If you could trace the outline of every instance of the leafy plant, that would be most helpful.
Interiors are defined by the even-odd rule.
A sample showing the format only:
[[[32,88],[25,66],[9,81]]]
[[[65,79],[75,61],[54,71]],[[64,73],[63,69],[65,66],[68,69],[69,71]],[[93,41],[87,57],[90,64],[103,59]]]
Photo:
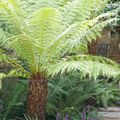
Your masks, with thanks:
[[[85,108],[84,109],[82,112],[77,111],[79,112],[75,113],[77,112],[74,112],[70,114],[66,113],[66,114],[57,113],[56,118],[56,120],[99,120],[99,119],[97,111],[93,110],[90,110],[92,109],[88,106]]]
[[[97,108],[101,107],[105,107],[105,108],[109,105],[110,107],[112,103],[113,105],[115,101],[119,101],[120,99],[120,90],[118,86],[118,80],[112,79],[106,79],[102,77],[100,80],[100,78],[96,80],[88,79],[90,78],[82,79],[80,77],[80,73],[78,72],[71,72],[73,73],[62,75],[64,76],[58,76],[53,79],[55,80],[50,80],[48,84],[49,85],[48,98],[47,107],[46,109],[48,114],[55,114],[55,112],[65,112],[69,113],[71,111],[75,110],[79,110],[83,109],[83,107],[87,105],[91,105],[97,107]]]
[[[81,113],[76,111],[80,111],[87,105],[91,105],[97,107],[105,107],[109,106],[119,100],[120,100],[120,91],[117,87],[118,80],[114,80],[110,79],[111,80],[103,79],[98,79],[95,81],[88,79],[80,79],[80,73],[78,72],[71,72],[73,73],[63,75],[61,76],[57,76],[53,79],[48,81],[48,99],[47,103],[46,110],[48,116],[45,117],[50,120],[56,119],[53,116],[57,113],[55,112],[60,112],[64,114],[67,113],[74,117],[74,119],[79,119]],[[26,87],[28,83],[26,80],[22,82],[21,80],[20,83],[15,84],[15,83],[10,81],[10,85],[6,80],[7,86],[4,85],[3,91],[4,97],[1,96],[3,101],[4,101],[4,105],[0,104],[3,106],[4,110],[5,111],[1,114],[2,116],[1,120],[2,119],[6,116],[7,119],[13,119],[20,118],[22,119],[24,113],[26,113],[26,105],[22,102],[26,101],[27,97],[27,87]],[[10,93],[6,93],[8,95],[5,95],[5,90],[6,91],[11,91]],[[14,89],[13,86],[17,86]],[[12,90],[9,89],[13,88],[12,89]]]
[[[27,109],[25,103],[27,99],[27,89],[28,83],[27,85],[27,80],[22,80],[18,81],[18,79],[13,78],[16,80],[10,80],[10,77],[8,80],[4,80],[3,85],[4,85],[1,91],[1,100],[4,101],[4,105],[3,103],[2,105],[4,109],[4,111],[3,109],[1,114],[2,116],[1,120],[2,119],[16,119],[18,117],[22,117],[24,113],[28,112],[25,110]]]
[[[89,105],[88,107],[87,105],[87,108],[86,106],[82,112],[77,111],[75,112],[70,113],[72,114],[64,113],[66,114],[61,113],[57,113],[56,116],[56,120],[99,120],[98,114],[96,110],[92,110]],[[25,115],[25,120],[38,120],[37,116],[36,118],[32,118],[28,115]]]
[[[115,12],[111,12],[103,14],[100,14],[102,9],[106,6],[108,0],[77,0],[65,1],[59,0],[60,1],[51,0],[47,1],[43,0],[40,0],[38,6],[35,1],[33,3],[30,9],[25,3],[25,7],[22,1],[16,0],[1,0],[0,5],[0,19],[5,26],[7,23],[7,27],[10,31],[7,32],[6,37],[3,37],[0,41],[1,45],[7,48],[9,48],[15,51],[17,57],[25,61],[27,69],[22,66],[17,60],[10,57],[10,56],[3,60],[7,62],[12,65],[15,69],[11,71],[8,75],[22,76],[29,78],[29,91],[28,108],[29,114],[33,117],[37,115],[39,119],[45,120],[45,107],[47,99],[47,88],[48,88],[47,84],[49,76],[54,76],[60,73],[75,71],[79,71],[82,77],[88,76],[96,79],[100,75],[112,77],[117,77],[120,73],[119,65],[116,63],[106,58],[88,55],[84,55],[87,51],[87,43],[92,41],[96,39],[100,35],[103,28],[110,23],[117,21]],[[5,32],[3,29],[2,31],[4,34]],[[93,13],[97,13],[94,16]],[[3,54],[3,52],[0,53]]]
[[[105,81],[101,81],[98,85],[96,91],[96,97],[97,105],[107,108],[109,106],[115,103],[115,101],[119,101],[120,99],[120,90],[117,83],[116,84],[116,80],[115,80],[111,82],[107,82],[104,80]]]

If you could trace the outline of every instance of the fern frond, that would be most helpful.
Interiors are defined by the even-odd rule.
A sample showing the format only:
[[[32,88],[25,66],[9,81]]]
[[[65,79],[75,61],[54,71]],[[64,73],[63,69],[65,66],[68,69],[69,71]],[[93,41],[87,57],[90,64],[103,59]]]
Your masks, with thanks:
[[[102,30],[105,26],[109,24],[118,20],[119,19],[113,18],[109,20],[106,20],[102,22],[99,22],[100,19],[104,17],[106,18],[109,17],[116,15],[112,13],[107,13],[103,14],[91,20],[87,20],[81,23],[76,23],[67,28],[67,29],[58,36],[57,36],[56,40],[51,43],[50,46],[48,46],[49,51],[51,51],[50,55],[52,59],[53,56],[61,56],[66,53],[69,52],[76,50],[74,51],[79,50],[79,53],[82,48],[86,53],[87,49],[87,46],[85,46],[89,43],[87,42],[93,42],[91,41],[96,40],[96,38],[101,36]]]
[[[96,66],[94,61],[90,60],[80,61],[64,61],[61,59],[69,53],[83,53],[87,51],[87,43],[90,42],[100,36],[103,28],[111,22],[116,21],[115,17],[113,13],[106,13],[98,16],[98,11],[106,5],[107,0],[67,0],[60,0],[56,1],[52,0],[48,1],[43,0],[33,1],[29,2],[32,3],[31,8],[26,7],[27,4],[24,6],[25,1],[11,0],[1,0],[0,5],[0,19],[11,28],[7,35],[6,34],[7,39],[5,38],[0,39],[0,43],[8,48],[12,48],[18,56],[25,60],[28,66],[30,71],[30,75],[37,72],[39,73],[48,71],[48,73],[54,75],[60,72],[75,70],[80,70],[82,74],[85,71],[85,75],[89,74],[89,76],[97,76],[101,74],[110,76],[111,71],[112,72],[111,77],[113,74],[117,75],[118,73],[116,66],[110,65],[108,63],[104,62],[97,61]],[[21,69],[23,74],[27,72],[20,64],[15,64],[18,74]],[[9,62],[14,65],[14,63],[9,58]],[[53,64],[53,70],[55,70],[53,74],[51,69]],[[97,14],[91,15],[95,12],[97,11]],[[107,68],[110,68],[109,74]],[[95,69],[99,70],[94,73]],[[104,68],[98,68],[102,66]],[[70,62],[72,64],[69,66]],[[104,69],[105,65],[106,63],[106,67]],[[38,5],[36,6],[37,1]],[[66,66],[62,66],[66,64]],[[47,67],[47,65],[51,68]],[[61,65],[62,67],[58,66]]]
[[[17,68],[12,70],[5,76],[8,77],[16,76],[19,77],[30,78],[30,74],[23,69]]]
[[[119,64],[112,60],[108,58],[100,56],[84,55],[73,55],[75,56],[71,56],[69,57],[68,55],[66,59],[69,60],[76,60],[74,61],[79,60],[85,60],[90,61],[88,60],[93,61],[104,63],[106,63],[110,65],[115,66],[119,68],[120,66]]]
[[[4,118],[6,118],[7,119],[12,109],[14,109],[16,104],[20,102],[23,103],[24,102],[23,99],[25,95],[26,97],[27,91],[27,86],[28,84],[26,80],[21,80],[23,81],[20,81],[16,84],[14,83],[12,91],[10,91],[10,94],[13,94],[10,96],[9,94],[10,100],[8,98],[8,102],[6,108],[7,106],[7,109],[4,114]]]
[[[6,22],[8,26],[9,24],[9,26],[12,30],[13,28],[17,31],[14,31],[14,33],[18,32],[22,32],[22,31],[24,27],[22,24],[24,19],[25,13],[22,8],[21,9],[20,2],[17,0],[1,0],[0,5],[0,20],[2,20],[5,24]]]
[[[5,45],[9,48],[11,48],[15,50],[17,54],[17,55],[26,60],[27,60],[28,63],[30,67],[31,72],[32,71],[36,71],[35,64],[35,60],[33,48],[34,44],[32,44],[32,42],[26,35],[20,34],[21,35],[17,35],[3,41],[3,45]]]
[[[86,20],[86,19],[90,19],[91,16],[93,11],[95,11],[96,8],[98,11],[102,8],[101,7],[100,8],[101,4],[106,2],[106,0],[105,1],[97,0],[73,0],[75,1],[71,1],[67,2],[67,3],[63,8],[63,15],[65,19],[65,21],[69,24],[73,23],[75,21],[81,21],[79,22]]]
[[[28,25],[29,29],[33,27],[35,28],[30,31],[32,35],[32,37],[38,39],[36,40],[38,44],[42,46],[43,45],[45,45],[41,43],[43,42],[44,44],[44,41],[50,43],[52,39],[56,39],[55,38],[61,30],[60,26],[61,27],[62,27],[61,24],[62,26],[61,16],[58,10],[54,8],[48,7],[43,7],[45,8],[40,8],[40,9],[32,13],[32,14],[28,19]],[[34,35],[38,35],[39,36],[34,36]],[[51,35],[52,33],[54,35]],[[50,33],[51,30],[51,34]]]
[[[58,36],[61,31],[63,30],[62,21],[59,20],[61,20],[61,16],[59,12],[60,11],[56,11],[58,10],[53,8],[47,7],[43,8],[42,8],[35,12],[33,12],[33,13],[28,20],[29,21],[27,29],[28,28],[30,30],[29,33],[35,40],[34,42],[37,47],[37,51],[36,54],[42,58],[44,59],[42,60],[41,58],[40,64],[41,64],[46,60],[46,56],[47,56],[49,50],[47,48],[50,43],[54,40],[56,36]]]
[[[1,74],[3,78],[4,77],[8,77],[17,76],[22,77],[29,78],[30,76],[29,72],[28,72],[19,64],[18,63],[16,60],[5,54],[5,51],[1,50],[0,51],[0,62],[4,62],[11,65],[14,69],[12,70],[7,74]]]
[[[53,76],[58,74],[59,73],[63,74],[64,72],[79,71],[81,72],[81,76],[85,77],[86,76],[93,77],[95,79],[100,75],[104,76],[113,77],[118,77],[116,76],[120,75],[120,68],[116,65],[118,64],[114,65],[115,63],[110,60],[103,58],[103,59],[99,57],[91,57],[88,55],[84,56],[81,56],[77,57],[77,55],[75,59],[68,59],[61,61],[58,62],[52,65],[50,65],[47,69],[46,67],[48,74]]]

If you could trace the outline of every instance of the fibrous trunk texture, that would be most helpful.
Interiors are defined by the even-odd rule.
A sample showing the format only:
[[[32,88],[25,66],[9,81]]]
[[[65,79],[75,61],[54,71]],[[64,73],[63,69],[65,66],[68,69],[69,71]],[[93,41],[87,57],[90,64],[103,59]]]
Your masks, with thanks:
[[[44,76],[40,74],[35,74],[37,75],[33,75],[29,82],[29,91],[28,106],[28,112],[31,117],[34,118],[37,116],[39,120],[45,120],[45,111],[46,103],[47,99],[48,89],[47,81]]]

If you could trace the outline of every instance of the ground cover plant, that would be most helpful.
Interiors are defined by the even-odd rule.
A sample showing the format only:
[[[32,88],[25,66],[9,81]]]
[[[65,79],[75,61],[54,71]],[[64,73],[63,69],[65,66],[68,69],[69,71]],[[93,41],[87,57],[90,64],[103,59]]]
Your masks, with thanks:
[[[96,107],[97,110],[100,107],[105,107],[105,109],[108,105],[110,106],[117,101],[120,100],[120,92],[119,88],[115,87],[117,86],[117,80],[113,80],[101,79],[97,79],[96,81],[88,79],[85,79],[81,80],[79,76],[80,76],[80,74],[75,72],[76,73],[71,73],[66,75],[58,76],[48,82],[48,99],[46,109],[46,115],[47,120],[55,120],[55,117],[56,113],[61,113],[61,117],[65,118],[66,112],[72,120],[79,119],[81,119],[81,115],[83,108],[86,110],[86,108]],[[2,100],[0,103],[1,107],[0,111],[1,119],[6,118],[6,120],[16,119],[20,119],[24,118],[24,114],[25,116],[27,111],[26,111],[27,91],[28,81],[26,80],[20,80],[19,82],[16,80],[4,80],[6,84],[4,84],[4,86],[2,90],[1,99]],[[94,118],[100,117],[99,115],[97,116],[96,111],[95,113],[93,109],[90,110],[89,108],[89,112],[91,116],[91,112]],[[88,110],[87,113],[85,114],[88,114]]]
[[[108,59],[103,57],[93,56],[87,54],[87,44],[101,35],[102,29],[107,25],[115,21],[117,21],[116,16],[117,13],[116,10],[107,13],[101,14],[102,9],[107,5],[107,0],[76,0],[64,1],[60,0],[57,2],[53,0],[48,1],[42,0],[41,1],[33,2],[31,7],[24,5],[22,1],[16,0],[1,0],[0,5],[0,19],[3,24],[7,26],[8,31],[6,32],[1,25],[1,33],[3,37],[0,39],[0,43],[2,47],[8,48],[13,50],[15,55],[16,59],[8,55],[5,55],[5,51],[0,51],[0,61],[9,62],[14,68],[7,76],[20,76],[25,77],[29,79],[29,88],[28,111],[29,115],[33,117],[37,117],[42,120],[45,120],[45,108],[47,99],[48,89],[48,79],[58,74],[68,73],[72,71],[78,71],[82,74],[79,76],[83,77],[87,76],[91,78],[96,79],[100,75],[111,77],[117,77],[120,73],[120,69],[118,64]],[[24,61],[25,67],[22,63],[16,60]],[[3,74],[0,76],[5,77],[6,75]],[[35,3],[39,2],[39,6]]]

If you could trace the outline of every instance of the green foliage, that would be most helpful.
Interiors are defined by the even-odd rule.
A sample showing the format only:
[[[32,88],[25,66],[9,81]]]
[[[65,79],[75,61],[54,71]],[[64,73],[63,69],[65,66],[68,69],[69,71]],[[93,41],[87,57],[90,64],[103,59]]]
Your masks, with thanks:
[[[118,80],[111,79],[111,80],[100,78],[95,81],[91,79],[85,79],[81,80],[80,78],[81,74],[79,72],[77,73],[72,73],[63,75],[62,77],[58,76],[54,78],[54,82],[53,80],[49,82],[49,90],[47,107],[46,109],[49,114],[55,114],[56,110],[58,112],[62,112],[64,113],[76,110],[81,110],[84,106],[88,105],[92,105],[98,107],[107,107],[109,104],[109,106],[115,102],[120,100],[120,91],[118,87],[117,86]]]
[[[99,116],[97,111],[89,106],[88,106],[84,107],[84,108],[81,112],[79,111],[71,111],[71,113],[57,113],[56,118],[56,120],[71,120],[69,119],[76,120],[99,120]]]
[[[10,65],[11,65],[12,69],[13,67],[14,69],[10,71],[6,71],[5,70],[6,74],[1,73],[0,76],[0,78],[9,77],[16,76],[20,77],[29,78],[30,76],[30,75],[27,71],[26,69],[24,69],[23,70],[23,66],[25,67],[24,68],[26,67],[24,65],[21,64],[25,64],[24,63],[22,60],[21,63],[19,59],[18,59],[13,55],[9,54],[9,51],[7,54],[7,50],[0,49],[0,56],[1,54],[0,59],[0,63],[6,63]],[[11,52],[13,52],[12,50]]]
[[[4,83],[3,89],[1,91],[1,100],[4,101],[3,108],[4,108],[4,112],[2,114],[2,118],[0,119],[17,119],[17,117],[23,117],[23,113],[24,113],[28,112],[25,110],[27,109],[26,106],[25,101],[26,103],[27,95],[27,91],[28,81],[24,80],[21,80],[19,81],[14,78],[16,80],[11,80],[9,79],[6,83],[5,81],[7,80],[4,80],[3,85]]]
[[[50,66],[47,67],[49,67],[48,71],[49,69],[48,73],[53,75],[53,76],[58,74],[60,72],[62,74],[66,72],[68,73],[68,72],[76,70],[77,71],[79,70],[82,74],[81,73],[81,78],[82,76],[84,77],[88,75],[91,79],[92,76],[95,80],[96,78],[96,76],[101,75],[105,76],[112,77],[114,73],[114,77],[118,75],[119,68],[117,68],[118,67],[118,65],[114,62],[106,58],[102,57],[86,55],[77,55],[73,56],[69,57],[69,56],[65,58],[64,59],[63,61],[59,61],[59,62]],[[116,69],[117,67],[116,72],[115,69],[115,67]],[[99,63],[100,62],[102,63]]]
[[[97,105],[102,106],[106,108],[111,105],[115,103],[115,102],[120,100],[120,90],[117,83],[116,82],[118,81],[114,80],[113,82],[109,82],[103,81],[99,84],[98,85],[96,90],[97,96],[96,94]]]
[[[68,1],[58,0],[59,1],[51,0],[47,1],[43,0],[38,0],[34,1],[28,0],[24,1],[14,0],[0,0],[0,22],[2,23],[0,33],[1,34],[0,41],[0,46],[3,46],[8,49],[12,49],[15,53],[15,58],[5,54],[5,52],[0,50],[0,62],[6,62],[11,64],[15,69],[5,75],[10,76],[22,76],[28,78],[30,78],[32,74],[39,73],[44,74],[46,78],[52,76],[65,73],[67,74],[73,71],[77,71],[78,77],[71,74],[70,78],[64,78],[64,76],[58,80],[53,81],[49,81],[49,91],[47,109],[48,113],[53,113],[57,111],[66,111],[70,110],[71,106],[75,109],[80,109],[80,107],[84,106],[85,102],[92,97],[96,98],[100,101],[103,97],[110,98],[108,94],[113,92],[109,89],[105,90],[102,94],[98,92],[102,89],[100,82],[95,81],[99,75],[111,77],[116,77],[120,75],[120,68],[118,64],[108,59],[101,57],[86,55],[87,51],[87,44],[91,42],[101,35],[102,29],[106,26],[118,20],[116,17],[117,10],[106,13],[100,14],[102,9],[105,8],[106,4],[108,0],[72,0]],[[14,117],[12,111],[15,107],[21,105],[18,104],[22,94],[26,87],[26,83],[22,83],[15,87],[14,88],[13,97],[5,103],[7,103],[5,108],[9,108],[5,111],[4,117]],[[80,81],[80,77],[85,77],[87,76],[94,79],[94,81],[84,80],[86,81]],[[26,67],[17,60],[24,61]],[[101,101],[105,107],[106,105],[106,100]],[[2,74],[2,77],[6,76]],[[95,13],[95,15],[92,14]]]
[[[118,11],[116,17],[119,19],[117,23],[111,24],[110,27],[117,26],[119,26],[120,24],[120,1],[118,0],[111,0],[111,1],[107,6],[104,11],[106,12],[107,10],[107,12],[110,11],[116,11],[117,10]]]
[[[47,114],[50,115],[54,115],[59,112],[72,114],[73,113],[77,111],[81,111],[84,107],[84,106],[91,105],[97,107],[106,107],[111,105],[116,102],[120,100],[120,91],[118,87],[117,89],[117,84],[119,80],[106,79],[100,78],[95,81],[96,80],[85,79],[81,79],[81,74],[78,72],[71,72],[73,73],[56,76],[53,80],[49,80],[48,87],[48,99],[46,109]],[[1,98],[4,102],[4,104],[2,105],[4,109],[4,113],[2,113],[2,118],[6,117],[7,119],[14,118],[23,118],[23,114],[27,113],[26,112],[26,104],[24,103],[27,99],[27,91],[28,81],[24,80],[18,82],[18,80],[14,80],[12,83],[12,79],[10,82],[4,80],[5,84],[3,87],[2,92]],[[27,115],[25,119],[30,119]],[[73,115],[73,117],[75,117],[76,118],[77,117]]]
[[[16,68],[11,73],[19,76],[30,77],[34,73],[42,73],[46,75],[46,77],[53,76],[61,72],[66,72],[70,70],[79,70],[82,76],[88,75],[94,77],[94,79],[101,74],[106,76],[115,77],[120,74],[119,68],[117,65],[109,64],[109,60],[107,62],[98,58],[99,59],[94,59],[98,62],[93,61],[93,57],[89,57],[89,61],[86,61],[83,56],[79,56],[77,61],[69,59],[65,60],[61,58],[66,57],[72,52],[81,54],[85,54],[87,50],[87,44],[92,41],[96,39],[100,35],[103,28],[107,25],[117,20],[115,17],[118,12],[111,12],[103,14],[100,14],[102,9],[106,6],[108,0],[75,0],[65,1],[61,0],[57,1],[52,0],[48,1],[42,0],[33,1],[29,0],[24,1],[14,0],[1,0],[0,7],[0,19],[2,23],[9,29],[8,31],[2,30],[5,34],[7,31],[6,37],[1,39],[0,40],[1,45],[7,48],[14,50],[18,58],[20,57],[27,65],[27,70],[16,61],[13,61],[9,56],[9,60],[5,59]],[[95,13],[95,15],[92,14]]]
[[[25,120],[38,120],[37,116],[36,118],[32,118],[28,115],[25,115]]]

